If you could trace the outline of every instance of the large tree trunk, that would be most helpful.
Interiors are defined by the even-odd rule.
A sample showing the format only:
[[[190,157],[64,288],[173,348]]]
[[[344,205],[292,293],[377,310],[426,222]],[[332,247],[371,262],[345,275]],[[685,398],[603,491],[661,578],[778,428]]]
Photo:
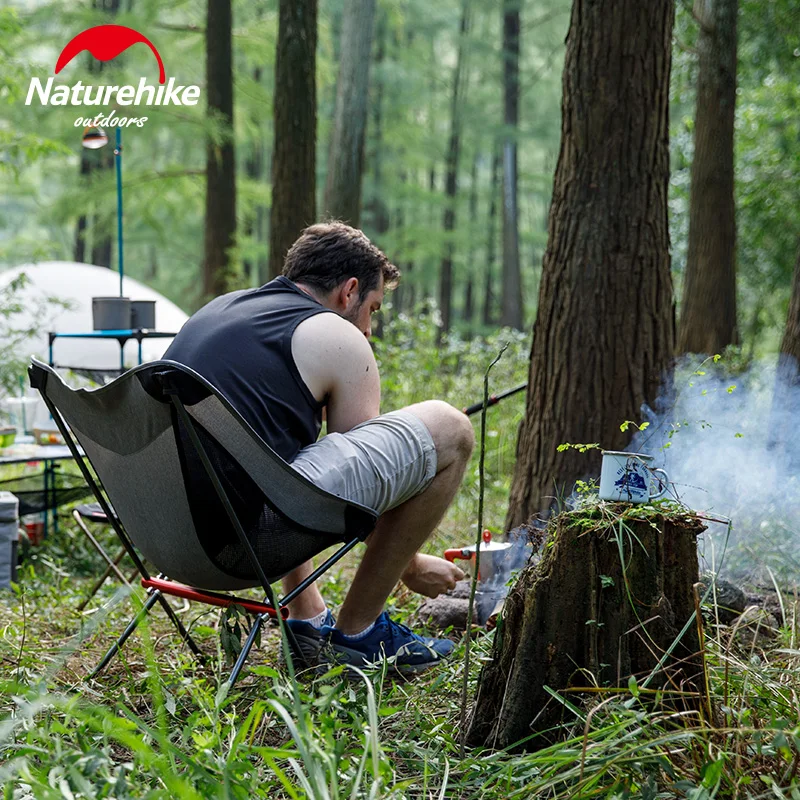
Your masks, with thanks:
[[[664,690],[667,703],[675,691],[672,707],[697,709],[697,700],[680,693],[703,692],[702,671],[697,623],[691,622],[695,612],[693,585],[698,581],[696,538],[704,526],[686,515],[629,517],[611,524],[599,514],[585,511],[559,515],[540,564],[524,569],[506,600],[493,645],[492,658],[481,671],[468,737],[472,744],[504,749],[532,736],[521,747],[537,750],[564,735],[556,728],[564,721],[574,724],[576,719],[547,689],[557,692],[573,705],[590,696],[597,703],[598,696],[581,687],[627,687],[631,676],[650,690]],[[659,661],[684,631],[678,643],[660,666]],[[629,507],[621,504],[616,509],[621,516]]]
[[[558,444],[599,442],[608,449],[623,449],[628,435],[620,431],[620,422],[637,419],[644,401],[653,406],[671,365],[674,348],[674,317],[667,219],[667,191],[669,168],[668,113],[674,0],[621,0],[613,4],[574,0],[566,50],[563,83],[561,148],[555,178],[532,349],[526,412],[520,430],[507,524],[511,529],[570,493],[575,480],[599,471],[599,455],[557,451]]]
[[[450,330],[452,311],[454,242],[452,237],[456,222],[456,198],[458,186],[458,173],[460,153],[463,96],[465,91],[466,57],[467,38],[469,34],[471,17],[470,0],[463,0],[457,56],[452,89],[450,134],[446,160],[445,195],[445,209],[443,219],[443,227],[445,234],[444,251],[440,268],[439,302],[441,317],[441,334]]]
[[[286,253],[305,227],[314,223],[316,215],[315,189],[316,99],[316,84],[317,0],[280,0],[274,100],[274,141],[270,229],[269,278],[281,274]]]
[[[691,172],[689,236],[679,332],[679,352],[714,354],[738,342],[737,324],[735,247],[736,237],[734,190],[734,120],[736,88],[737,30],[738,0],[695,0],[694,12],[700,24],[697,46],[699,59],[695,125],[694,153]]]
[[[364,142],[368,104],[370,55],[376,0],[345,0],[342,28],[342,40],[334,122],[329,158],[324,205],[326,213],[355,227],[359,226]]]
[[[207,145],[207,177],[204,230],[203,301],[227,292],[231,280],[232,254],[236,233],[236,193],[233,125],[232,0],[208,0],[206,34],[206,67],[208,115],[220,128],[220,135],[209,138]]]
[[[504,121],[505,127],[503,147],[503,268],[501,325],[522,330],[524,307],[523,301],[519,249],[517,143],[519,112],[520,9],[522,0],[504,0],[503,49],[504,77]]]

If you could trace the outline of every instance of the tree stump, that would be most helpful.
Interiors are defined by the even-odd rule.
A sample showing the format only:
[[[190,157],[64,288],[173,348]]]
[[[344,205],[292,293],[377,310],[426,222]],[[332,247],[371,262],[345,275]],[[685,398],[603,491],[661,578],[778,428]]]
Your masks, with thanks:
[[[468,734],[470,744],[498,748],[538,749],[558,739],[558,724],[576,717],[544,687],[555,691],[575,706],[589,694],[578,691],[582,687],[628,687],[631,675],[641,683],[656,670],[647,687],[665,690],[664,698],[677,698],[676,706],[697,708],[700,703],[703,667],[695,615],[694,584],[698,581],[697,536],[705,527],[694,515],[662,513],[650,507],[607,504],[562,514],[554,519],[540,564],[524,569],[508,596],[495,636],[492,660],[482,668]]]

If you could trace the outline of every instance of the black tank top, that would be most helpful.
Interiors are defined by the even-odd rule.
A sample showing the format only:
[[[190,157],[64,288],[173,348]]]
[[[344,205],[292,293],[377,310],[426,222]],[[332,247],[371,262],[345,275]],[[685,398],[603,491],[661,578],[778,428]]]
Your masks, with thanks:
[[[216,387],[264,440],[285,460],[291,462],[300,449],[316,441],[320,430],[323,403],[317,402],[300,376],[291,352],[292,335],[299,324],[313,315],[330,311],[282,275],[257,289],[233,292],[214,299],[192,316],[176,336],[163,357],[191,367]]]

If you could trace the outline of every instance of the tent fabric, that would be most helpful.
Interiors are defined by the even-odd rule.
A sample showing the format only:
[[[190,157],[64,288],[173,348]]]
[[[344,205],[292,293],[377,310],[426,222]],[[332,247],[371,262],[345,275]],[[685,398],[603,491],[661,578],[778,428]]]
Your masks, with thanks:
[[[21,355],[34,355],[43,360],[48,361],[48,332],[73,333],[92,331],[92,297],[119,296],[119,275],[116,270],[80,263],[57,261],[23,265],[0,272],[0,290],[24,272],[30,283],[19,293],[24,306],[30,310],[14,316],[14,327],[18,329],[35,326],[39,332],[27,340]],[[120,347],[118,341],[99,339],[57,339],[54,344],[55,364],[88,370],[118,370],[120,365]],[[160,331],[177,333],[188,318],[180,308],[162,295],[138,281],[126,276],[123,280],[123,294],[133,300],[155,300],[156,327]],[[142,344],[143,362],[160,359],[171,342],[169,338],[144,340]],[[125,367],[135,366],[138,359],[138,344],[131,339],[125,346]],[[69,304],[68,309],[46,301],[52,297]]]

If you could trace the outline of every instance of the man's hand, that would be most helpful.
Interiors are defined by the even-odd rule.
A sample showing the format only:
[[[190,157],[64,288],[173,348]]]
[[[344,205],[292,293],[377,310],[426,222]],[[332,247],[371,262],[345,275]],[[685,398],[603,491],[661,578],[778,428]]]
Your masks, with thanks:
[[[439,557],[417,553],[409,564],[402,576],[402,580],[408,588],[415,592],[432,598],[455,587],[456,582],[465,578],[465,573],[454,564]]]

